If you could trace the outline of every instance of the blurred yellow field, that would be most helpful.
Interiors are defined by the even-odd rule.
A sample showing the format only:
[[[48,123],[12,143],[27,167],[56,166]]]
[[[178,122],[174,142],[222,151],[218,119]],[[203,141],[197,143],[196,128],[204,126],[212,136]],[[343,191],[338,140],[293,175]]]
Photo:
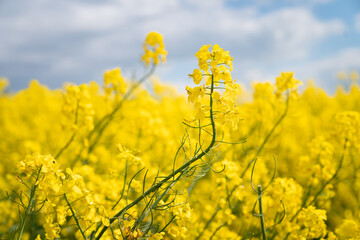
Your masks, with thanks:
[[[162,34],[152,32],[145,38],[143,59],[148,71],[139,79],[126,79],[119,68],[105,71],[103,85],[94,82],[78,85],[66,84],[63,89],[51,90],[33,79],[28,88],[12,94],[7,89],[8,79],[0,79],[0,215],[0,236],[4,239],[153,239],[279,239],[360,239],[360,89],[357,84],[358,75],[355,71],[338,76],[351,85],[348,90],[338,87],[335,95],[330,95],[310,82],[304,83],[297,79],[296,72],[281,72],[273,82],[254,83],[251,90],[244,89],[231,75],[234,60],[228,50],[218,45],[203,45],[195,55],[197,64],[189,75],[188,86],[181,92],[175,91],[173,87],[160,82],[153,74],[166,60],[167,53]],[[151,83],[151,88],[144,88],[143,82]]]

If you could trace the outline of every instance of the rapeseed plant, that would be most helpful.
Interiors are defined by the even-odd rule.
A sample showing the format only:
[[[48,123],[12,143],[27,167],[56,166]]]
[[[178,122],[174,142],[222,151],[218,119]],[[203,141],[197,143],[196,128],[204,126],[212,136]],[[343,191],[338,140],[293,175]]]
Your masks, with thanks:
[[[136,81],[127,79],[120,68],[105,71],[103,87],[94,82],[78,85],[66,84],[63,90],[51,90],[33,80],[27,89],[14,93],[8,91],[8,80],[0,77],[0,174],[0,214],[0,236],[4,239],[148,239],[152,240],[173,239],[360,239],[360,163],[358,159],[360,147],[360,90],[357,84],[358,72],[343,73],[338,77],[351,82],[349,88],[339,88],[333,97],[311,84],[306,85],[303,92],[298,92],[300,83],[292,72],[283,72],[272,82],[254,83],[251,91],[245,89],[231,76],[234,58],[218,45],[203,45],[195,55],[198,65],[189,75],[193,85],[187,86],[185,96],[156,80],[152,81],[153,91],[143,88],[142,83],[151,78],[159,64],[165,62],[167,53],[162,35],[153,31],[145,38],[143,60],[146,67],[146,73]]]

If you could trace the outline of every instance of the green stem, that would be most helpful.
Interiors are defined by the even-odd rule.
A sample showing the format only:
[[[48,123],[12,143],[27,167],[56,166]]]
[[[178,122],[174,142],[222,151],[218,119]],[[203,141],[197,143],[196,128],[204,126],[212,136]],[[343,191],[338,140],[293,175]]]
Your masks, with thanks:
[[[290,222],[294,221],[297,215],[301,212],[302,208],[307,207],[311,205],[316,202],[316,201],[320,195],[329,184],[336,178],[340,171],[342,167],[345,155],[346,147],[348,141],[346,138],[343,148],[343,152],[341,156],[338,168],[337,167],[336,171],[330,179],[323,184],[319,191],[315,194],[313,199],[307,205],[305,201],[302,206],[295,214],[291,219]]]
[[[65,199],[70,209],[75,220],[80,232],[81,232],[82,235],[85,240],[87,239],[87,238],[79,222],[75,212],[71,206],[70,202],[69,202],[66,194],[64,194]]]
[[[207,228],[208,228],[215,218],[221,208],[220,207],[219,205],[216,210],[208,221],[205,226],[201,232],[196,238],[196,240],[200,239],[204,233]]]
[[[191,164],[200,159],[210,152],[216,141],[216,130],[214,117],[213,112],[213,102],[212,95],[210,95],[210,117],[213,134],[212,140],[211,141],[209,145],[204,151],[199,154],[196,155],[191,159],[176,170],[174,171],[162,180],[156,184],[151,187],[145,192],[140,196],[121,210],[111,218],[110,219],[110,224],[111,224],[117,219],[122,216],[122,214],[140,202],[146,197],[153,192],[154,192],[167,182],[178,174],[181,173],[191,165]],[[94,239],[99,240],[108,228],[107,226],[104,226],[97,237]],[[214,78],[212,75],[211,92],[209,93],[213,93],[214,87]]]
[[[63,152],[65,150],[68,148],[74,139],[76,135],[76,133],[74,133],[68,141],[59,151],[55,156],[54,158],[57,160]]]
[[[20,229],[19,234],[17,240],[21,240],[21,238],[23,234],[27,220],[31,213],[33,209],[35,201],[35,193],[38,185],[38,181],[40,176],[41,169],[42,167],[39,168],[35,182],[31,188],[30,190],[30,194],[29,203],[27,209],[26,209],[24,217],[23,217],[20,225]]]
[[[76,135],[76,131],[70,138],[67,142],[58,152],[55,156],[56,161],[57,160],[63,152],[64,151],[68,148],[74,139]],[[77,102],[77,105],[75,113],[75,117],[74,124],[77,125],[78,119],[79,103],[79,99]]]
[[[270,138],[276,129],[283,120],[287,114],[289,107],[289,94],[287,97],[285,110],[284,111],[280,118],[278,120],[274,125],[270,131],[266,136],[264,140],[258,149],[256,153],[254,158],[250,161],[241,175],[241,178],[243,178],[245,174],[255,160],[259,155]]]
[[[209,240],[212,240],[215,236],[218,231],[223,227],[226,225],[224,224],[220,224],[222,225],[218,226],[211,236]]]
[[[265,222],[264,217],[262,202],[262,189],[261,185],[258,185],[259,202],[260,221],[261,225],[262,239],[265,240],[267,239],[266,234]]]
[[[103,134],[105,130],[114,117],[115,115],[122,106],[125,100],[126,100],[131,96],[132,92],[136,90],[154,71],[155,69],[155,65],[152,65],[152,66],[149,72],[145,74],[142,78],[131,87],[124,96],[123,98],[113,110],[111,113],[103,117],[104,118],[100,120],[100,122],[99,126],[102,125],[98,132],[98,134],[93,142],[90,146],[87,153],[91,153],[94,149],[95,146],[98,142]],[[89,138],[93,135],[96,129],[95,129],[89,134]]]

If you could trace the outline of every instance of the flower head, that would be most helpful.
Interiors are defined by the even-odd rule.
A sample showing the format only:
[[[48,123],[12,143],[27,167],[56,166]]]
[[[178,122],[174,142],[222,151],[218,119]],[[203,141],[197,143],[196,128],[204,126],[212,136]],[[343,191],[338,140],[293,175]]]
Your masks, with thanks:
[[[113,92],[115,92],[115,94],[122,94],[126,92],[126,88],[127,86],[125,80],[125,79],[121,74],[121,70],[118,68],[116,68],[112,70],[105,71],[104,76],[104,84],[105,84],[104,88],[107,95],[109,95]]]
[[[167,50],[166,52],[165,47],[163,41],[163,37],[160,33],[154,32],[150,32],[147,36],[143,46],[144,50],[144,54],[141,59],[145,62],[146,66],[148,66],[152,61],[155,65],[159,64],[160,59],[162,63],[166,61]]]
[[[284,92],[288,90],[289,90],[292,95],[297,95],[298,86],[301,84],[302,84],[302,82],[294,78],[294,73],[292,72],[282,72],[280,76],[276,77],[276,84],[275,84],[277,88],[276,91],[276,95],[279,96]]]

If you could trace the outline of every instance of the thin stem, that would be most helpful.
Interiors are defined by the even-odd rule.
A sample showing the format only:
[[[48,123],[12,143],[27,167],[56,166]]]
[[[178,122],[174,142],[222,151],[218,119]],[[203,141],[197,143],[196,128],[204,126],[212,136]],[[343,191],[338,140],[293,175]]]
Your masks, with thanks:
[[[82,235],[85,240],[87,239],[87,238],[79,222],[75,212],[71,206],[70,202],[69,202],[66,194],[64,194],[65,199],[70,209],[75,220],[80,232],[81,232]]]
[[[278,120],[274,125],[270,131],[266,136],[264,140],[258,149],[256,153],[254,158],[250,161],[241,175],[241,178],[243,178],[245,174],[250,167],[251,165],[259,155],[270,138],[276,129],[285,117],[287,114],[289,107],[289,97],[288,95],[286,102],[286,106],[284,111],[280,118]]]
[[[76,135],[76,133],[73,133],[73,134],[66,144],[61,148],[55,156],[54,158],[57,160],[63,152],[65,150],[68,148],[74,139]]]
[[[221,208],[218,206],[216,210],[208,221],[203,229],[200,233],[195,239],[197,240],[201,238],[205,231],[210,225],[213,221]]]
[[[64,151],[68,148],[74,139],[76,135],[76,132],[73,133],[73,134],[67,142],[58,152],[55,156],[56,161],[57,160],[63,152]],[[78,119],[79,104],[79,100],[78,99],[75,113],[75,117],[74,124],[77,125]]]
[[[99,121],[104,122],[102,126],[99,130],[97,135],[94,141],[90,146],[87,153],[91,153],[94,149],[95,146],[100,139],[103,133],[108,126],[110,122],[111,122],[115,115],[122,106],[125,100],[126,100],[130,97],[134,90],[135,90],[155,71],[155,65],[152,65],[152,66],[149,72],[147,73],[127,91],[123,98],[113,110],[110,114],[103,117],[104,118]],[[93,136],[95,129],[91,132],[90,132],[89,136]],[[102,124],[100,122],[99,126]]]
[[[120,198],[117,201],[113,206],[111,210],[115,210],[114,209],[123,197],[126,185],[127,174],[128,170],[127,172],[128,168],[128,160],[126,160],[125,172],[124,179],[123,187]]]
[[[214,117],[213,112],[213,100],[211,96],[210,98],[210,116],[211,124],[213,132],[213,136],[211,141],[208,147],[202,152],[192,157],[189,161],[185,163],[162,180],[156,184],[151,187],[144,193],[117,213],[111,218],[110,219],[110,224],[116,220],[117,219],[128,210],[139,203],[140,202],[146,197],[153,192],[154,192],[160,188],[163,184],[167,182],[178,174],[183,172],[186,169],[193,163],[208,154],[214,145],[216,141],[216,130]],[[99,240],[108,228],[107,226],[104,226],[97,237],[94,239]],[[214,77],[212,76],[211,90],[211,94],[213,92],[214,88]]]
[[[27,209],[26,209],[24,217],[23,217],[20,225],[20,229],[19,234],[17,240],[21,240],[23,233],[27,220],[31,213],[33,209],[35,201],[35,193],[38,185],[38,181],[40,176],[41,169],[42,167],[39,168],[36,179],[32,187],[31,186],[29,202]]]
[[[259,202],[259,210],[260,214],[259,214],[261,226],[262,236],[263,240],[266,240],[267,239],[266,234],[265,222],[264,217],[262,202],[262,189],[261,185],[258,185]]]
[[[316,202],[316,201],[320,195],[329,184],[336,178],[342,167],[344,158],[345,157],[346,147],[348,141],[346,138],[343,148],[343,152],[340,158],[340,160],[338,168],[337,167],[336,171],[330,179],[323,184],[319,191],[315,194],[313,199],[307,205],[305,201],[302,206],[295,214],[291,219],[290,222],[294,221],[297,215],[301,212],[302,208],[306,207],[310,206],[311,205]]]
[[[139,219],[135,224],[133,228],[135,229],[140,222],[151,212],[151,210],[155,208],[164,197],[171,189],[173,185],[175,185],[177,181],[179,181],[182,175],[182,173],[181,173],[176,180],[173,181],[165,190],[154,202],[154,203],[150,205],[150,200],[148,205],[151,206],[145,211],[146,208],[144,208],[144,210],[142,214],[140,215]]]
[[[225,224],[221,224],[221,225],[217,227],[215,231],[213,233],[209,240],[212,240],[215,236],[218,231],[223,227],[225,226]]]
[[[168,223],[159,231],[160,233],[164,231],[171,223],[176,217],[175,215],[173,216],[172,217]]]

